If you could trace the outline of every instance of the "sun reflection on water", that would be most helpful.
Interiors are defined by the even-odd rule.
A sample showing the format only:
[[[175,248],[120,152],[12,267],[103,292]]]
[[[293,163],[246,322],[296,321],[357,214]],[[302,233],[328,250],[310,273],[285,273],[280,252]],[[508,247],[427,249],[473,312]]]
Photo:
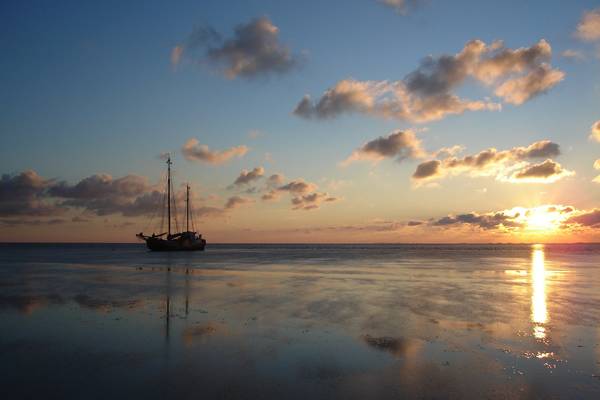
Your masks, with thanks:
[[[546,275],[544,255],[544,247],[541,245],[537,245],[533,247],[531,270],[532,268],[532,292],[531,319],[534,324],[533,333],[535,338],[542,340],[546,338],[546,328],[544,325],[549,321],[546,298]]]

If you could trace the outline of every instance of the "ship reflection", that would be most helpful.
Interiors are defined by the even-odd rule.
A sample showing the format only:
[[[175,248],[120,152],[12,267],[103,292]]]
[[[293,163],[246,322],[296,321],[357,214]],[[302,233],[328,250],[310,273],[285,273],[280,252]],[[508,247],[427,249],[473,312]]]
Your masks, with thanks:
[[[531,273],[532,294],[531,315],[531,319],[534,325],[533,328],[533,334],[536,339],[542,340],[546,339],[547,333],[545,328],[549,318],[547,309],[546,294],[546,275],[544,253],[544,249],[543,245],[537,245],[533,247]]]
[[[164,318],[165,322],[164,335],[168,345],[171,331],[171,318],[178,315],[175,309],[175,316],[172,311],[173,306],[172,301],[172,276],[175,272],[170,264],[165,270],[166,273],[165,278],[164,311]],[[184,280],[184,308],[185,316],[179,316],[187,321],[189,314],[190,296],[191,298],[190,289],[190,273],[193,273],[190,268],[186,265]]]

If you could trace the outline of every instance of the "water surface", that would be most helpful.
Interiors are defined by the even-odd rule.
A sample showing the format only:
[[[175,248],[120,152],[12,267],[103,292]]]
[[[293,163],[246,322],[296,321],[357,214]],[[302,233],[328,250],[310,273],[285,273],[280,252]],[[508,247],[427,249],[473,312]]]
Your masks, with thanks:
[[[142,245],[22,245],[0,245],[0,385],[10,398],[165,398],[330,398],[351,399],[394,398],[600,398],[600,245],[210,245],[205,252],[164,254],[147,252]]]

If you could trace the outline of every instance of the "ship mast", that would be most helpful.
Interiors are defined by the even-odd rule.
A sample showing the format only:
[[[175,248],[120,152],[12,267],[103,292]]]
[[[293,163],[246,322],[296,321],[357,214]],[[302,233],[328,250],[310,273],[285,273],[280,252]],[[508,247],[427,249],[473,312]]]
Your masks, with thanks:
[[[189,232],[189,195],[190,187],[188,183],[186,186],[186,232]]]
[[[169,238],[171,234],[171,166],[172,162],[171,161],[170,156],[169,156],[166,162],[168,166],[167,193],[167,198],[168,208],[167,206],[168,214],[168,235],[167,237]]]

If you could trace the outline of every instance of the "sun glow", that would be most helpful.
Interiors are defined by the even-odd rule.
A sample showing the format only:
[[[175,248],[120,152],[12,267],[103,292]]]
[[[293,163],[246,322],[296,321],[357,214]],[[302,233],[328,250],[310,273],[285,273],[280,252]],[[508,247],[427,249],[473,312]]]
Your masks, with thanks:
[[[559,229],[561,225],[566,219],[569,214],[564,212],[564,208],[553,206],[541,206],[522,210],[521,214],[517,220],[522,223],[526,231],[537,233],[550,233]]]

